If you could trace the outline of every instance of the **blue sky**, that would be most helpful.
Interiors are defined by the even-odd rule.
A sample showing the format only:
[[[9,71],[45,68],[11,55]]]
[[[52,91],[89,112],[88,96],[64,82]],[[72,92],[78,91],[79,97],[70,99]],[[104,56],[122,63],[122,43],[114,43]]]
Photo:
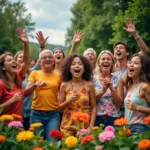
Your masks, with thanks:
[[[34,36],[37,31],[42,31],[45,36],[49,36],[48,43],[53,44],[57,44],[64,45],[65,43],[65,35],[67,30],[68,29],[66,28],[71,26],[71,22],[70,20],[72,16],[70,9],[77,0],[21,0],[26,3],[26,7],[28,8],[28,12],[32,14],[32,21],[36,22],[35,29],[35,30],[33,33]],[[13,2],[19,1],[17,0],[9,0]],[[30,39],[30,41],[36,41],[36,39]]]

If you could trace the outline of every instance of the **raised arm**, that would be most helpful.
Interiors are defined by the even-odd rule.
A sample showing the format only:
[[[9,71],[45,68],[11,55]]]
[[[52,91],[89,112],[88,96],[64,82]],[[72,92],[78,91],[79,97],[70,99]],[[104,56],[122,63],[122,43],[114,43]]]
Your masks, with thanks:
[[[29,50],[29,40],[27,34],[25,30],[23,31],[20,27],[18,30],[18,36],[21,42],[23,42],[24,46],[23,62],[23,64],[21,68],[21,71],[23,78],[27,72],[27,70],[28,70],[30,65]]]
[[[72,43],[73,42],[71,49],[69,53],[69,55],[76,53],[76,49],[77,43],[79,43],[81,40],[84,34],[81,30],[76,30],[78,31],[75,31],[73,39]]]
[[[142,54],[147,55],[149,50],[147,46],[143,40],[137,32],[135,26],[135,25],[132,20],[133,19],[128,19],[126,22],[126,24],[127,28],[124,27],[124,30],[131,34],[133,36],[137,43],[140,49],[140,52],[138,53]]]
[[[38,31],[36,34],[36,39],[37,39],[40,46],[40,52],[45,49],[45,44],[47,40],[49,37],[44,38],[42,31]]]

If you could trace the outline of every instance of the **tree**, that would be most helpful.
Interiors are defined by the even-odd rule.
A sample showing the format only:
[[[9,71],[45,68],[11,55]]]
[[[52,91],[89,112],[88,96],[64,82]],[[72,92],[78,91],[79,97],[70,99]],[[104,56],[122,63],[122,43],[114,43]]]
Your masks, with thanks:
[[[115,22],[113,26],[112,25],[113,33],[113,38],[111,38],[109,39],[109,43],[112,44],[119,40],[123,40],[128,43],[129,46],[131,50],[131,54],[135,53],[140,50],[137,49],[139,49],[135,40],[136,39],[132,39],[134,38],[123,30],[123,26],[125,26],[125,25],[124,21],[129,18],[132,18],[136,25],[136,28],[139,34],[149,47],[150,47],[150,8],[150,1],[148,0],[134,0],[131,2],[129,2],[129,6],[124,12],[120,10],[116,16],[115,18]]]
[[[76,4],[75,3],[71,10],[73,14],[72,23],[70,28],[68,28],[67,33],[66,40],[66,44],[70,45],[71,43],[74,31],[78,29],[82,29],[85,34],[83,38],[78,47],[78,52],[82,52],[89,47],[90,47],[94,48],[97,52],[98,54],[101,50],[106,49],[111,49],[112,47],[113,46],[108,43],[109,38],[112,38],[112,24],[114,24],[114,18],[118,11],[118,10],[122,10],[123,11],[127,8],[129,0],[111,0],[113,1],[107,0],[103,0],[99,1],[95,0],[88,0],[90,1],[84,0],[78,0]]]

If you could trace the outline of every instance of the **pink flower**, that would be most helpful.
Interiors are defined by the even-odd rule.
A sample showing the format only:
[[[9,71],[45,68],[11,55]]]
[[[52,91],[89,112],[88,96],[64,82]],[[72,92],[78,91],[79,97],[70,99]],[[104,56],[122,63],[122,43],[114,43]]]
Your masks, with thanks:
[[[103,147],[99,145],[97,146],[95,146],[95,150],[102,150]]]
[[[88,130],[86,129],[82,129],[76,133],[78,134],[76,135],[80,136],[87,135],[88,134]]]
[[[110,131],[105,131],[99,134],[99,139],[101,142],[110,141],[114,139],[115,137],[114,133]]]
[[[17,128],[22,128],[23,126],[21,122],[22,121],[11,121],[8,125],[8,127]]]
[[[115,128],[112,126],[109,126],[105,127],[104,131],[110,131],[114,133],[115,133]]]

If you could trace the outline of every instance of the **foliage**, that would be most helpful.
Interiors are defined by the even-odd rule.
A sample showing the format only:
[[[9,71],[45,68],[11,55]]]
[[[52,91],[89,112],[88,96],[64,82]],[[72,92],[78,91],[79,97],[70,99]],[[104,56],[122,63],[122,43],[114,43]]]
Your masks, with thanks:
[[[1,55],[4,51],[8,50],[13,53],[23,48],[18,39],[17,33],[17,29],[20,28],[26,29],[29,33],[33,30],[34,30],[34,25],[35,23],[31,21],[31,14],[30,14],[25,6],[25,3],[20,1],[16,2],[10,2],[6,0],[0,0],[0,20],[1,18],[0,25],[0,53]]]
[[[132,18],[136,25],[137,30],[142,39],[145,41],[149,48],[150,46],[150,11],[149,9],[150,5],[150,1],[148,0],[131,0],[133,1],[129,2],[129,6],[128,7],[124,12],[120,10],[116,16],[115,17],[115,22],[112,26],[113,32],[113,38],[111,38],[109,39],[109,43],[112,44],[117,41],[119,40],[123,40],[127,42],[129,45],[132,54],[138,51],[139,48],[138,48],[137,44],[133,38],[123,30],[122,29],[125,25],[124,21],[129,18]]]

